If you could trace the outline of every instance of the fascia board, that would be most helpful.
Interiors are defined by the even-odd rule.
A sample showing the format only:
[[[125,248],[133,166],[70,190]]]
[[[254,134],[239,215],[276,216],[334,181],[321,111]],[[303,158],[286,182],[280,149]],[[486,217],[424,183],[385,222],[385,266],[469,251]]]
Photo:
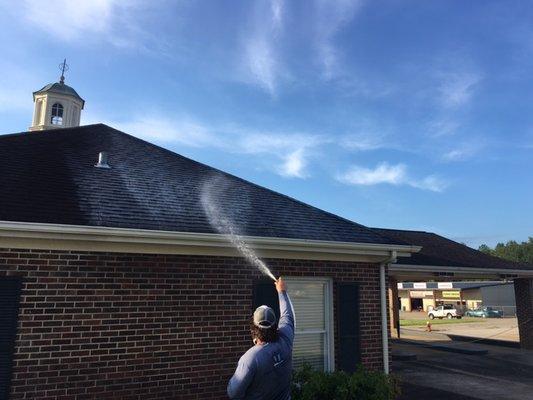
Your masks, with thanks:
[[[390,271],[395,272],[441,272],[448,273],[446,272],[465,273],[489,275],[494,274],[510,275],[533,276],[533,269],[516,269],[494,268],[465,267],[449,266],[418,265],[403,264],[390,264]]]
[[[99,243],[98,248],[105,248],[105,244],[137,244],[163,246],[181,246],[189,248],[232,249],[232,245],[225,236],[216,234],[162,231],[135,229],[35,223],[0,221],[0,245],[3,241],[12,244],[18,239],[27,241],[33,239],[41,241],[55,241],[59,247],[60,242],[90,242]],[[313,259],[320,254],[337,254],[347,256],[355,256],[382,257],[390,255],[391,251],[396,251],[399,256],[405,257],[421,249],[416,246],[356,243],[293,239],[244,236],[241,238],[253,248],[263,253],[282,252],[285,256],[290,253],[305,253],[314,254]]]

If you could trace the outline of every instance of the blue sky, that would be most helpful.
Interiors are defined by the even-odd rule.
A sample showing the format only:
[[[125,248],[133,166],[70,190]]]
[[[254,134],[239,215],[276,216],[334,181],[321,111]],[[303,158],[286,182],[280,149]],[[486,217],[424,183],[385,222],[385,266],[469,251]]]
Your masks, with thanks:
[[[361,0],[159,1],[69,0],[0,2],[1,57],[0,62],[0,133],[24,131],[30,124],[33,106],[31,92],[59,78],[58,65],[65,56],[70,67],[65,80],[87,101],[81,124],[103,122],[190,157],[366,225],[434,231],[477,248],[480,243],[527,239],[533,231],[533,4],[522,1],[367,1]]]

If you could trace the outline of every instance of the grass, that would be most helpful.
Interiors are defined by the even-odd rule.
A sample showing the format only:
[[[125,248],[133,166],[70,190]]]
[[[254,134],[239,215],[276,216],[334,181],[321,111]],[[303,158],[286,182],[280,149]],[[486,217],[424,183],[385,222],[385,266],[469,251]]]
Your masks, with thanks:
[[[463,318],[461,319],[438,319],[430,320],[429,318],[425,319],[400,319],[400,326],[426,326],[427,321],[430,321],[432,325],[458,324],[465,323],[486,322],[486,319],[478,318]]]

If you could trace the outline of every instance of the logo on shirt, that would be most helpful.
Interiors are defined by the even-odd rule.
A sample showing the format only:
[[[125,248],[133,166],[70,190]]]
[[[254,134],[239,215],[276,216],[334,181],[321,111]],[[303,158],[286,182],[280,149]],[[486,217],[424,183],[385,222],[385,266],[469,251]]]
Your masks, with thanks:
[[[282,358],[281,354],[278,353],[273,356],[274,367],[277,367],[283,364],[286,361]]]

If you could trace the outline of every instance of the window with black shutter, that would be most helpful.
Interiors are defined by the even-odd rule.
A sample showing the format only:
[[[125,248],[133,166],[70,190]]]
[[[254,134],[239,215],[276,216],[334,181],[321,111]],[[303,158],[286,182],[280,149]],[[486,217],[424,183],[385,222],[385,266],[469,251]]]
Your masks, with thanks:
[[[339,369],[348,372],[355,372],[360,361],[360,333],[359,310],[359,288],[357,283],[338,283],[337,311],[338,317],[337,323],[338,329],[339,344],[338,365]]]
[[[12,363],[14,350],[14,346],[17,330],[17,325],[20,297],[22,282],[20,278],[14,277],[1,277],[0,280],[0,400],[7,400],[10,392],[10,387],[12,371]]]
[[[325,278],[303,277],[286,277],[287,290],[294,308],[296,322],[295,337],[293,351],[293,368],[298,369],[305,363],[320,371],[329,371],[334,369],[333,328],[332,285],[331,279]],[[268,305],[274,309],[279,319],[279,298],[272,280],[259,280],[254,285],[253,308],[263,305]]]

